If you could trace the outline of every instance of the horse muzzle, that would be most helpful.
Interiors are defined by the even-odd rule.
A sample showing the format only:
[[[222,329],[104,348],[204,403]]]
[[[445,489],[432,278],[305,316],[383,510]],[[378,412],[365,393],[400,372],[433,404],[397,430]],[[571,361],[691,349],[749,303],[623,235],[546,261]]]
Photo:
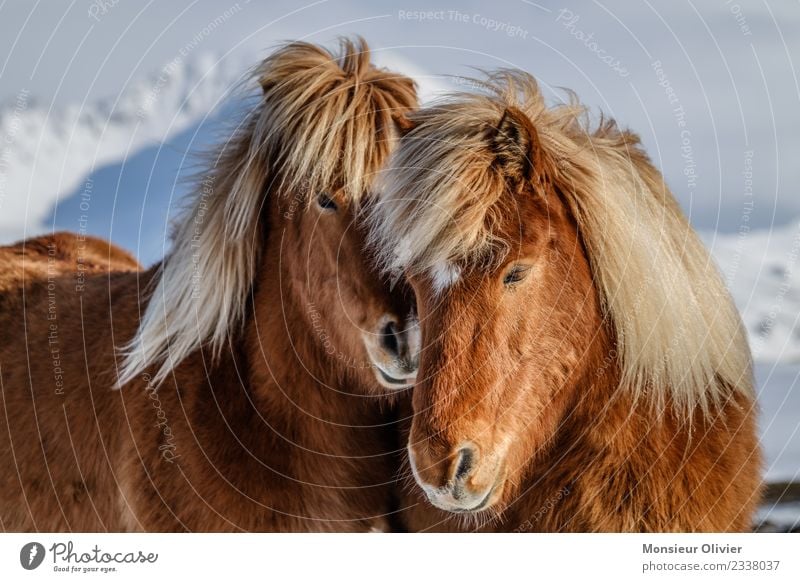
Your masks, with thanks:
[[[431,504],[440,509],[455,513],[473,513],[483,511],[495,505],[501,497],[504,484],[503,470],[501,464],[481,463],[479,451],[475,445],[468,443],[462,445],[451,454],[437,461],[429,455],[421,455],[408,445],[409,460],[415,479],[426,494]]]
[[[419,362],[420,332],[415,318],[411,317],[408,321],[401,323],[396,318],[387,315],[381,318],[376,332],[372,334],[365,334],[364,340],[377,381],[381,386],[390,390],[402,390],[413,386],[416,379]]]

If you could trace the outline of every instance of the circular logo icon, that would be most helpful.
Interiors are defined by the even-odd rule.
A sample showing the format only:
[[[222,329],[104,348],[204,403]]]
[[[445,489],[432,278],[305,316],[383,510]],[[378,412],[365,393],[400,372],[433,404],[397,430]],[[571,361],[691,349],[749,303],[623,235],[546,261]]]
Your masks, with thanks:
[[[32,570],[41,565],[45,557],[45,549],[43,545],[37,542],[29,542],[23,546],[20,552],[20,562],[23,568],[27,570]]]

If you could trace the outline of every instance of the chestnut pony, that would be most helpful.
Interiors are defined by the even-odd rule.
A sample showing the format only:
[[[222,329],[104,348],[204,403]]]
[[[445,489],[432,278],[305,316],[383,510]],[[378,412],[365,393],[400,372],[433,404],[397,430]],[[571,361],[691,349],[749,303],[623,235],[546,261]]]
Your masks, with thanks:
[[[51,234],[27,239],[5,247],[0,247],[0,292],[18,290],[25,286],[44,279],[70,274],[74,277],[75,286],[81,287],[88,273],[116,271],[141,271],[141,266],[135,258],[126,251],[102,239],[96,237],[65,232],[56,232]],[[11,293],[6,299],[19,295],[19,293]],[[5,297],[0,294],[0,301]]]
[[[405,275],[415,292],[423,338],[408,445],[409,463],[419,489],[405,516],[410,529],[537,531],[743,531],[749,529],[760,487],[760,453],[755,430],[756,414],[750,356],[739,318],[715,266],[635,136],[606,120],[591,130],[577,101],[548,108],[533,78],[521,71],[505,71],[488,76],[485,94],[460,94],[416,113],[391,162],[385,189],[370,218],[380,262],[387,271]]]
[[[269,56],[254,72],[261,89],[257,104],[212,159],[209,170],[199,177],[195,196],[176,230],[172,249],[162,264],[144,272],[89,277],[80,291],[70,278],[28,286],[17,308],[0,311],[0,384],[3,390],[0,427],[0,523],[5,530],[214,531],[363,531],[386,528],[396,467],[394,430],[388,425],[384,393],[413,383],[416,347],[406,297],[390,291],[363,258],[364,228],[358,217],[369,201],[371,182],[384,163],[396,138],[396,123],[417,104],[412,80],[372,66],[364,41],[343,41],[340,55],[306,43],[290,43]],[[55,384],[56,367],[64,385]]]

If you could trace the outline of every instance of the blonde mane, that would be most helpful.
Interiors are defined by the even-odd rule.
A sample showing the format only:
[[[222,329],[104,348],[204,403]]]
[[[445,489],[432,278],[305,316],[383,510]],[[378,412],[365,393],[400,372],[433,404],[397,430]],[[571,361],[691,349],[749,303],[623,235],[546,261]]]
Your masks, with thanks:
[[[536,142],[530,151],[518,151],[517,167],[549,161],[544,170],[560,191],[579,227],[606,316],[617,342],[623,386],[659,405],[671,402],[683,411],[719,403],[734,391],[752,394],[751,362],[740,318],[713,262],[634,134],[618,129],[614,122],[602,119],[595,129],[590,128],[585,108],[571,95],[568,103],[548,108],[533,77],[520,71],[501,71],[480,82],[486,92],[455,94],[410,116],[413,127],[402,139],[384,177],[381,196],[370,217],[372,245],[379,249],[378,260],[387,272],[426,273],[436,282],[445,264],[477,263],[497,252],[502,243],[493,232],[499,206],[508,191],[509,152],[503,152],[503,164],[497,164],[499,153],[490,143],[507,111],[521,112],[535,129]]]
[[[152,380],[159,384],[186,356],[206,344],[219,356],[236,325],[244,320],[248,296],[259,260],[265,229],[260,219],[267,195],[290,197],[302,210],[322,192],[338,190],[356,206],[387,159],[395,137],[395,121],[416,106],[415,86],[409,78],[373,67],[365,41],[342,40],[338,56],[312,44],[297,42],[285,45],[262,62],[252,73],[263,93],[257,107],[247,116],[233,136],[219,147],[208,170],[200,176],[188,211],[178,224],[171,253],[163,262],[136,336],[122,349],[124,355],[117,386],[122,386],[153,364],[159,364]]]

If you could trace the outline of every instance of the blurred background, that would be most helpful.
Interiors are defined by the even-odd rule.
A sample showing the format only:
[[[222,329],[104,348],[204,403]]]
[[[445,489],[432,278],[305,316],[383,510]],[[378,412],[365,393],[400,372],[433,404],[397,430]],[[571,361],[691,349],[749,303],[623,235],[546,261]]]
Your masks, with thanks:
[[[442,92],[464,87],[453,75],[475,75],[477,68],[519,67],[537,76],[550,102],[568,99],[563,87],[575,91],[596,117],[601,111],[640,134],[645,146],[716,259],[743,316],[756,362],[768,495],[759,517],[762,530],[800,529],[800,116],[800,34],[800,4],[795,1],[734,0],[558,1],[433,2],[320,0],[315,2],[188,1],[74,0],[60,3],[5,0],[0,3],[0,245],[52,230],[78,231],[110,238],[152,265],[168,251],[170,218],[179,212],[188,187],[184,179],[196,169],[196,155],[218,140],[243,106],[234,89],[248,71],[280,41],[302,39],[335,47],[337,35],[361,34],[372,45],[376,62],[415,77],[425,101]]]

